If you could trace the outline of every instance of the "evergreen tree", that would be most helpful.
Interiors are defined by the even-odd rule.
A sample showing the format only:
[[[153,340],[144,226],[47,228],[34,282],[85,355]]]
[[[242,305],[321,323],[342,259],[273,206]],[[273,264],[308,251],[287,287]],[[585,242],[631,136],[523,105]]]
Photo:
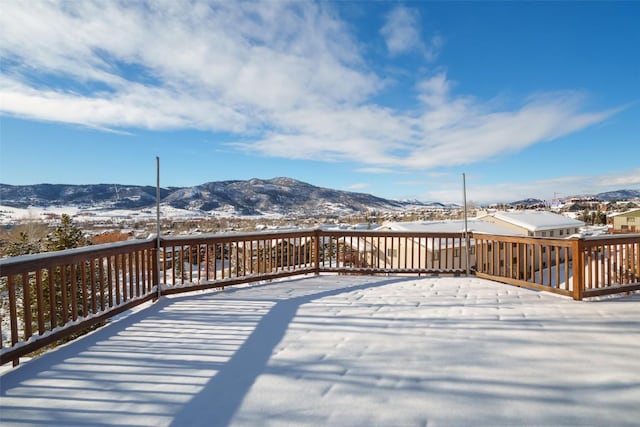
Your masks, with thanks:
[[[48,237],[47,246],[47,251],[56,251],[75,248],[88,245],[89,241],[84,235],[81,229],[73,223],[71,217],[64,213],[61,218],[61,222]]]
[[[20,256],[22,255],[38,253],[42,251],[42,242],[39,240],[33,240],[26,231],[21,231],[18,240],[9,243],[6,250],[6,254],[11,257]]]
[[[44,285],[50,280],[54,283],[56,307],[56,319],[53,320],[56,325],[63,325],[63,310],[66,318],[71,318],[71,302],[75,300],[78,313],[82,317],[88,314],[88,308],[83,304],[82,275],[81,265],[75,265],[75,276],[72,276],[70,266],[58,267],[53,270],[53,274],[51,278],[46,270],[42,271],[42,281]],[[46,246],[46,251],[59,251],[89,245],[90,241],[85,236],[82,230],[74,223],[69,215],[63,214],[60,222],[47,237]],[[44,315],[47,322],[52,321],[49,317],[49,310],[50,290],[46,284],[42,289],[42,297],[45,310]],[[33,284],[31,301],[35,304],[37,297],[35,284]],[[85,281],[89,282],[89,263],[85,263]],[[66,283],[62,283],[62,268],[65,268]],[[62,307],[62,295],[64,291],[66,302],[66,307]]]

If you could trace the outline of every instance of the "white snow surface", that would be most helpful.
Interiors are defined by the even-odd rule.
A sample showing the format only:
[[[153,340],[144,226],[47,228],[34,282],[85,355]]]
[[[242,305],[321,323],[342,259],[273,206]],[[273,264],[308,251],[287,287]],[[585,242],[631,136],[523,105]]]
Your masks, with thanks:
[[[464,220],[447,220],[445,221],[424,221],[402,222],[395,222],[384,224],[380,229],[388,229],[394,231],[423,232],[446,233],[462,233],[466,230]],[[476,233],[481,233],[503,235],[518,235],[512,229],[508,229],[500,225],[475,218],[467,220],[467,230]]]
[[[525,211],[516,211],[496,212],[492,214],[494,217],[510,223],[527,229],[532,232],[559,228],[577,228],[584,226],[584,222],[565,216],[546,211],[523,210]]]
[[[340,276],[327,275],[284,280],[268,284],[171,296],[73,342],[23,364],[1,376],[0,423],[4,426],[22,425],[71,426],[286,426],[391,426],[636,425],[640,417],[640,373],[637,362],[640,351],[640,294],[582,302],[475,278]]]

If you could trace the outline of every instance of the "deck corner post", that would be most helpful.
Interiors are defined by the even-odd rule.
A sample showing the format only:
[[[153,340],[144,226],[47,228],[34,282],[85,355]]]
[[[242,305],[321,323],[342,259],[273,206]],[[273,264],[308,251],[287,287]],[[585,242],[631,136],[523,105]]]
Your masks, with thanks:
[[[583,299],[585,291],[584,272],[584,239],[581,237],[572,239],[572,246],[573,282],[573,299],[579,301]]]

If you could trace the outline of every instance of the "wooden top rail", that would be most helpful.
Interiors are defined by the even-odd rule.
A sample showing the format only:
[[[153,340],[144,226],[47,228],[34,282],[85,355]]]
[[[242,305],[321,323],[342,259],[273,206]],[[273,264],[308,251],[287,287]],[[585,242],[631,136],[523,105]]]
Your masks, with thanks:
[[[630,244],[634,243],[636,244],[640,243],[640,234],[617,234],[614,236],[610,235],[596,236],[587,236],[583,239],[582,239],[584,247],[588,247],[604,245],[621,244]]]
[[[25,255],[0,259],[0,276],[7,276],[20,273],[27,271],[33,271],[59,265],[77,263],[92,259],[128,253],[138,250],[145,249],[150,249],[155,247],[155,239],[148,239],[144,240],[127,241],[87,246],[73,249]]]
[[[419,238],[460,238],[464,233],[438,232],[423,232],[380,230],[328,230],[316,228],[312,229],[293,230],[262,232],[244,232],[212,233],[189,236],[163,236],[161,239],[161,246],[182,245],[201,243],[213,240],[220,242],[228,242],[246,240],[253,240],[276,239],[298,237],[312,236],[316,234],[323,236],[368,237],[386,237]],[[472,234],[470,231],[469,235],[471,238]]]
[[[421,232],[405,231],[383,230],[319,230],[319,234],[322,236],[367,237],[389,237],[412,238],[459,238],[463,237],[463,233],[439,232]],[[472,236],[470,232],[468,236]]]
[[[578,237],[562,238],[551,238],[528,236],[512,236],[489,234],[474,232],[471,237],[477,240],[493,240],[508,243],[534,244],[561,247],[572,247],[573,241],[580,240]]]
[[[234,242],[246,240],[254,240],[277,239],[296,237],[300,237],[313,236],[316,230],[312,229],[305,229],[307,230],[260,232],[240,232],[218,233],[212,233],[189,236],[165,236],[161,238],[161,246],[176,246],[202,243],[202,244],[213,241],[220,242]]]

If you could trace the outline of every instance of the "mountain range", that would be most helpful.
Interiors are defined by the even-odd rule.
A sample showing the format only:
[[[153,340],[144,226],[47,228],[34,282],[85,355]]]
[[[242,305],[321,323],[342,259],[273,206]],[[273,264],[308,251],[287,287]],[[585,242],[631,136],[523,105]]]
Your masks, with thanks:
[[[181,209],[205,212],[218,211],[231,212],[238,215],[285,214],[352,213],[369,209],[390,210],[403,208],[408,203],[385,199],[368,194],[335,190],[319,187],[289,178],[280,177],[271,179],[257,179],[211,182],[191,187],[173,187],[160,189],[161,205]],[[141,209],[154,207],[156,202],[156,187],[145,186],[105,184],[71,185],[56,184],[12,185],[0,184],[0,205],[21,208],[32,206],[77,206],[87,208],[122,209]]]
[[[160,189],[161,203],[165,206],[193,211],[208,212],[221,211],[238,215],[279,214],[283,215],[346,214],[371,210],[399,210],[410,206],[437,207],[452,207],[438,202],[401,201],[387,199],[363,193],[342,191],[319,187],[287,177],[279,177],[271,179],[234,180],[210,182],[191,187],[172,187]],[[151,186],[104,184],[72,185],[54,184],[17,185],[0,184],[0,205],[19,208],[57,206],[75,206],[94,209],[142,209],[154,207],[156,202],[156,188]],[[640,198],[640,190],[618,190],[592,195],[596,199],[606,201]],[[526,199],[530,202],[535,199]]]

